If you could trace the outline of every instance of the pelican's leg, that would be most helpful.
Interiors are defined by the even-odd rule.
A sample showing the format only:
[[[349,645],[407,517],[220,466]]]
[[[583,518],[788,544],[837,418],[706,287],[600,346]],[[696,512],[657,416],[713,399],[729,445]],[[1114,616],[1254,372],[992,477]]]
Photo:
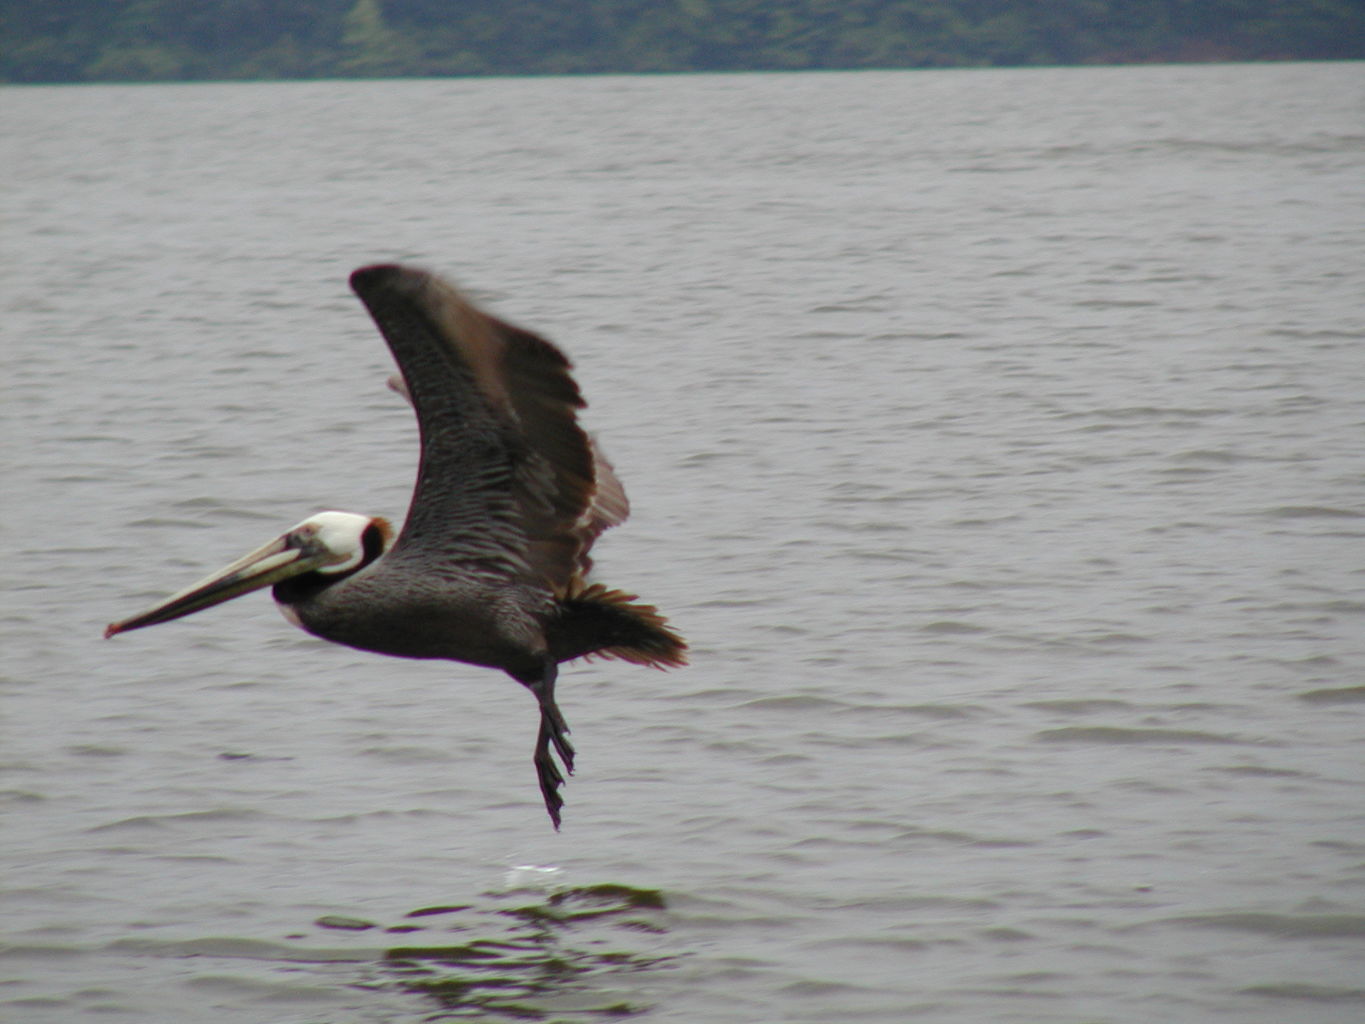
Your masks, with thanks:
[[[541,790],[549,814],[556,829],[560,827],[560,810],[564,801],[558,790],[566,781],[549,750],[552,743],[569,774],[573,772],[575,751],[568,739],[569,728],[554,699],[554,687],[557,676],[557,663],[547,657],[538,680],[522,681],[537,699],[541,712],[539,729],[534,758]]]
[[[547,659],[541,680],[531,688],[540,705],[543,723],[548,723],[548,734],[568,773],[573,774],[575,751],[567,737],[570,730],[554,698],[554,688],[557,677],[557,662]]]

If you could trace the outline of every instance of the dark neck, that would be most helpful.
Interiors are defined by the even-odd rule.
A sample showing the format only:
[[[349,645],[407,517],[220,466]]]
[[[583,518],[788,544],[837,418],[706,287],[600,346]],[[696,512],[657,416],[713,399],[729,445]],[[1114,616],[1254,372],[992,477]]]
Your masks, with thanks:
[[[274,585],[272,589],[273,598],[280,604],[290,606],[303,604],[315,597],[320,593],[350,576],[354,572],[327,574],[311,571],[300,575],[286,579]]]
[[[362,533],[363,557],[357,566],[347,572],[329,573],[310,571],[281,581],[273,586],[272,593],[278,603],[288,606],[301,605],[371,564],[383,554],[385,540],[383,532],[372,524]]]

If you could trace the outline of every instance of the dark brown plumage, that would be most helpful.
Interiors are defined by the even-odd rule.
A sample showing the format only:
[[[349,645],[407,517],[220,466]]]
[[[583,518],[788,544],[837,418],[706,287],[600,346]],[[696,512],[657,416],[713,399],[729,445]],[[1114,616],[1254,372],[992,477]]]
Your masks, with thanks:
[[[421,432],[421,458],[407,521],[390,547],[384,520],[331,512],[309,518],[275,542],[143,614],[111,626],[106,635],[173,619],[268,584],[287,615],[310,633],[349,646],[402,657],[448,659],[503,669],[537,697],[541,720],[534,759],[544,800],[555,826],[559,827],[563,775],[549,752],[552,745],[569,772],[575,756],[554,693],[558,663],[593,654],[661,668],[684,665],[686,645],[652,606],[587,580],[592,544],[603,531],[624,521],[630,510],[622,487],[597,445],[576,422],[584,403],[564,353],[540,337],[482,312],[451,286],[426,272],[396,265],[379,265],[357,269],[350,281],[391,348],[403,377],[393,385],[413,403]]]

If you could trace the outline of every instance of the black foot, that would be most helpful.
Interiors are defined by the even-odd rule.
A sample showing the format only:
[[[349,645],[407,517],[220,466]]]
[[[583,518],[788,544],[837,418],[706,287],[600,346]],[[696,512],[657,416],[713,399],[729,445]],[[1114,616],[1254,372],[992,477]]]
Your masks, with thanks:
[[[573,773],[575,752],[568,738],[569,729],[554,699],[554,686],[557,676],[557,664],[551,661],[546,666],[540,679],[526,684],[539,701],[541,716],[534,757],[534,761],[541,790],[548,813],[557,831],[562,823],[560,811],[565,801],[558,791],[565,782],[565,777],[549,751],[552,744],[569,775]]]
[[[539,733],[534,758],[539,783],[546,808],[556,830],[561,827],[561,811],[564,801],[558,790],[565,783],[565,779],[549,750],[549,737],[543,719]]]

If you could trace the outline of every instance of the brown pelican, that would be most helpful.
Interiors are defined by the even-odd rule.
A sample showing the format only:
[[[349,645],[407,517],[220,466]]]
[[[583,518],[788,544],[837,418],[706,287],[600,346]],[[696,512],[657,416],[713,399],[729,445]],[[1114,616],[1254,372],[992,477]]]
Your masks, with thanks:
[[[686,645],[653,606],[638,604],[634,596],[587,581],[590,548],[600,532],[625,520],[630,510],[623,489],[595,443],[577,424],[576,411],[585,405],[563,352],[542,338],[484,313],[451,286],[426,272],[395,264],[358,268],[349,280],[392,350],[403,376],[390,382],[416,409],[421,438],[420,465],[406,523],[398,537],[383,518],[332,511],[312,515],[280,537],[141,614],[107,626],[106,636],[176,619],[268,585],[286,618],[316,636],[356,648],[401,657],[446,659],[501,669],[530,690],[539,703],[540,727],[533,758],[547,811],[558,829],[564,777],[549,750],[552,745],[570,774],[575,756],[554,693],[558,663],[593,654],[661,668],[685,664]]]

